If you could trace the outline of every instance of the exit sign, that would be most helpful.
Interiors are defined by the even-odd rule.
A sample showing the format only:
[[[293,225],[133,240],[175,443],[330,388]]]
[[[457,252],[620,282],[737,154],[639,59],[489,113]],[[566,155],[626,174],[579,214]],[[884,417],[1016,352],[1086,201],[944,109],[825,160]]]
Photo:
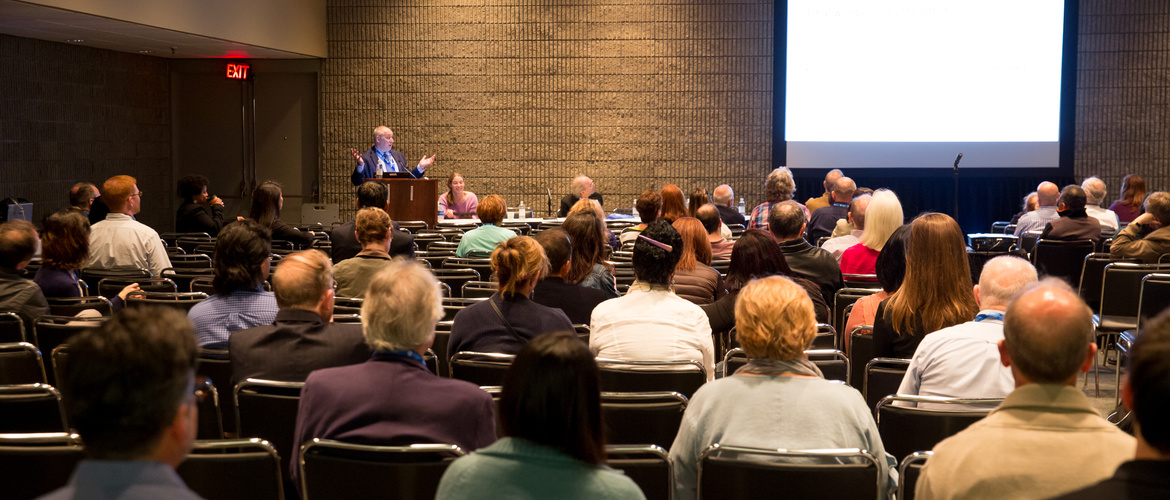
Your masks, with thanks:
[[[227,64],[226,75],[228,79],[247,80],[250,66],[245,64],[236,64],[231,63]]]

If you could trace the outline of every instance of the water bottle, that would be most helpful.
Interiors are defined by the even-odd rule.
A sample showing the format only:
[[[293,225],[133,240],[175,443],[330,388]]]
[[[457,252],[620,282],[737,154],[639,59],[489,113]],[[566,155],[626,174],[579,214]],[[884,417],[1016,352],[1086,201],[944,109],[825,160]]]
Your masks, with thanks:
[[[631,215],[636,217],[637,215],[638,217],[638,212],[636,207],[637,205],[637,198],[635,198],[634,202],[631,209]]]
[[[524,201],[521,201],[519,205],[518,214],[518,218],[527,218],[527,212],[526,205]]]
[[[445,218],[445,214],[444,207],[442,203],[438,203],[437,206],[437,220],[442,222]]]
[[[741,215],[746,215],[746,206],[745,201],[743,197],[741,197],[739,201],[738,208],[738,210]]]

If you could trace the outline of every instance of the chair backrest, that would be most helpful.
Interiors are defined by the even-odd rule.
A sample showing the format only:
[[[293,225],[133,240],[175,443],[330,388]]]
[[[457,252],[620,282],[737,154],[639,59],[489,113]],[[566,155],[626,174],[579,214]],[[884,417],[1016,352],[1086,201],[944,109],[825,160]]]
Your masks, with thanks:
[[[650,444],[667,448],[674,442],[688,401],[686,397],[676,392],[651,392],[643,393],[603,392],[601,396],[602,415],[606,426],[606,443],[619,445]]]
[[[191,490],[205,498],[240,500],[279,500],[284,499],[281,460],[273,446],[263,439],[247,439],[197,441],[177,470],[179,475]]]
[[[192,281],[197,278],[213,278],[214,273],[214,269],[196,268],[177,269],[169,268],[163,270],[160,276],[171,280],[175,284],[178,291],[205,291],[203,290],[192,290]]]
[[[930,450],[942,440],[959,432],[986,416],[1003,399],[971,399],[918,396],[906,396],[892,395],[881,398],[875,410],[875,417],[885,450],[899,460],[917,451]],[[898,403],[907,404],[929,403],[933,407],[925,408],[910,406],[903,406]],[[955,409],[939,408],[953,405]]]
[[[256,437],[268,441],[281,457],[281,470],[288,470],[289,458],[295,456],[292,446],[299,400],[303,382],[284,382],[249,378],[235,386],[234,390],[236,425],[238,436],[246,438]]]
[[[732,239],[738,239],[747,229],[741,224],[727,224],[728,229],[732,232]]]
[[[419,220],[414,220],[412,221],[398,221],[397,223],[400,230],[415,233],[428,229],[429,225],[427,222]]]
[[[334,297],[334,312],[337,314],[360,314],[364,299],[355,297]]]
[[[212,268],[212,258],[206,254],[197,253],[195,254],[173,255],[169,257],[171,263],[171,267],[175,269],[200,268]]]
[[[38,319],[34,326],[33,333],[33,342],[42,353],[51,352],[58,346],[66,343],[70,337],[86,329],[97,327],[108,318],[104,317],[93,317],[83,318],[68,316],[45,315]]]
[[[97,283],[106,278],[115,278],[135,280],[153,277],[153,274],[149,270],[132,266],[118,266],[109,268],[84,268],[80,270],[80,279],[83,279],[90,283]]]
[[[449,366],[451,378],[468,381],[479,386],[498,386],[502,384],[505,373],[515,359],[515,355],[498,353],[489,353],[465,351],[456,353],[449,359]]]
[[[440,353],[437,358],[438,375],[442,377],[450,377],[450,367],[449,360],[447,356],[449,342],[453,321],[447,320],[439,322],[436,326],[434,340],[432,344],[432,348],[436,353]]]
[[[55,386],[59,385],[57,381],[64,380],[69,357],[69,348],[68,344],[61,344],[54,348],[50,353],[51,370],[47,370],[47,375],[49,378],[49,384]]]
[[[482,279],[486,279],[491,276],[493,272],[491,267],[490,258],[453,257],[449,257],[442,264],[443,268],[454,269],[472,269],[476,270]]]
[[[32,325],[25,325],[19,315],[14,312],[5,311],[0,313],[0,342],[8,343],[15,342],[24,342],[32,340],[28,332]]]
[[[31,384],[49,384],[41,352],[32,343],[20,342],[0,344],[0,385]]]
[[[854,303],[858,300],[869,295],[879,292],[881,288],[842,288],[836,292],[834,296],[832,324],[838,332],[847,333],[843,331],[847,324],[848,318],[845,311],[846,307]]]
[[[887,468],[869,452],[857,449],[811,450],[784,450],[752,448],[724,445],[717,443],[704,450],[699,456],[697,488],[699,500],[705,498],[734,500],[759,498],[760,492],[773,491],[781,484],[787,498],[884,498],[885,492],[883,486]]]
[[[601,390],[608,392],[677,392],[688,398],[693,397],[695,391],[706,382],[706,372],[700,361],[690,360],[666,361],[629,361],[598,358]]]
[[[1008,221],[994,221],[991,227],[990,233],[997,234],[1004,234],[1006,229],[1011,223]]]
[[[1114,262],[1121,262],[1142,263],[1137,259],[1114,259],[1107,253],[1091,253],[1085,256],[1078,285],[1078,293],[1094,312],[1099,312],[1100,295],[1102,282],[1105,266]]]
[[[3,493],[5,498],[14,499],[31,499],[40,497],[67,484],[76,466],[84,457],[84,450],[77,435],[61,432],[54,433],[0,434],[0,471],[3,471]]]
[[[196,253],[196,247],[201,245],[212,244],[213,246],[215,239],[205,234],[200,235],[184,235],[175,239],[175,245],[181,248],[188,254]]]
[[[899,467],[898,494],[898,500],[914,500],[916,493],[916,484],[921,474],[922,468],[933,453],[932,451],[918,451],[905,458]]]
[[[127,297],[126,302],[127,307],[135,307],[145,305],[165,306],[179,309],[185,312],[189,312],[193,306],[208,298],[207,294],[200,292],[184,292],[180,293],[170,292],[134,292]]]
[[[453,293],[453,297],[462,297],[462,292],[463,284],[472,281],[482,281],[480,273],[474,269],[470,268],[445,268],[434,268],[431,270],[439,281],[448,284],[451,288]]]
[[[670,500],[673,496],[674,483],[671,462],[665,448],[654,445],[606,445],[606,461],[608,466],[621,471],[638,485],[647,500]]]
[[[838,342],[835,328],[831,324],[821,323],[816,325],[818,329],[811,345],[811,349],[837,349]]]
[[[103,296],[97,296],[69,297],[45,297],[49,306],[50,314],[61,316],[74,316],[85,310],[94,310],[103,316],[110,316],[112,313],[112,306],[110,300]]]
[[[488,300],[488,297],[469,298],[449,297],[444,297],[441,299],[444,312],[444,321],[453,321],[458,312],[476,303]]]
[[[429,232],[420,232],[414,234],[414,241],[418,246],[419,250],[428,250],[431,243],[437,242],[446,241],[443,235],[441,234]]]
[[[299,462],[303,499],[368,498],[375,496],[402,499],[430,500],[434,498],[442,475],[453,460],[466,454],[459,446],[450,444],[416,444],[408,446],[373,446],[318,439],[314,439],[299,450]]]
[[[1102,280],[1100,300],[1100,315],[1133,318],[1135,323],[1138,316],[1142,281],[1146,275],[1156,273],[1160,271],[1170,271],[1170,265],[1148,264],[1139,264],[1112,262],[1105,266],[1104,274]]]
[[[168,278],[163,277],[157,278],[138,278],[132,279],[117,277],[112,278],[102,278],[98,283],[98,294],[107,298],[117,296],[125,287],[134,283],[138,283],[142,291],[147,292],[165,292],[176,293],[178,289],[174,281]]]
[[[1071,285],[1077,285],[1083,270],[1085,257],[1095,250],[1096,243],[1092,239],[1067,241],[1044,239],[1039,239],[1032,253],[1032,260],[1040,274],[1058,278],[1063,280]]]
[[[195,380],[195,392],[200,395],[198,399],[198,420],[197,439],[224,439],[223,421],[221,413],[219,391],[209,377],[201,376]]]
[[[497,283],[490,281],[468,281],[462,285],[462,297],[466,298],[489,297],[493,295],[498,287]]]
[[[1145,320],[1151,319],[1170,306],[1170,274],[1164,273],[1154,273],[1143,276],[1139,301],[1139,332]]]
[[[236,434],[235,399],[227,388],[233,388],[232,371],[228,351],[199,348],[198,359],[196,370],[196,375],[208,378],[217,389],[217,392],[221,392],[219,401],[220,419],[225,431],[231,433]],[[218,387],[226,390],[218,391]]]
[[[168,247],[175,247],[179,238],[188,238],[194,240],[211,240],[211,236],[205,232],[165,232],[160,233],[160,237]]]
[[[190,280],[188,288],[190,292],[199,292],[207,294],[209,296],[215,294],[213,283],[214,277],[209,276],[195,278]]]
[[[623,285],[632,285],[636,278],[635,271],[634,273],[632,262],[626,262],[618,261],[613,263],[615,280],[616,284]]]
[[[851,372],[849,377],[850,385],[856,388],[863,388],[865,377],[865,370],[868,362],[874,358],[873,325],[863,325],[854,328],[850,334],[850,344],[847,354],[850,361]]]
[[[60,393],[53,387],[46,384],[31,384],[9,385],[0,386],[0,433],[68,432],[69,427]]]
[[[878,282],[876,274],[842,274],[844,287],[851,288],[861,288],[880,289],[881,287],[880,283]]]
[[[899,358],[875,358],[868,361],[865,366],[865,377],[862,391],[871,409],[875,409],[878,403],[883,397],[897,393],[897,390],[901,383],[909,366],[910,360]]]
[[[826,380],[838,380],[848,384],[850,372],[850,362],[844,352],[834,349],[818,349],[804,351],[808,358],[820,369]],[[749,360],[742,348],[736,347],[727,352],[724,358],[722,377],[726,377],[733,374]]]

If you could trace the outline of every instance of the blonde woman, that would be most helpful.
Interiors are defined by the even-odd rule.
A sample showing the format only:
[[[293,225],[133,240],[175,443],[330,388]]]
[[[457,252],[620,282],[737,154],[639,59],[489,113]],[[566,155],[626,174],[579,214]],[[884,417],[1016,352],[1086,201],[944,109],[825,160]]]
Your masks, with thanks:
[[[860,242],[844,251],[839,261],[842,274],[875,274],[875,266],[878,255],[894,230],[903,225],[903,209],[897,196],[890,190],[880,189],[875,191],[864,215],[864,230],[859,238]]]

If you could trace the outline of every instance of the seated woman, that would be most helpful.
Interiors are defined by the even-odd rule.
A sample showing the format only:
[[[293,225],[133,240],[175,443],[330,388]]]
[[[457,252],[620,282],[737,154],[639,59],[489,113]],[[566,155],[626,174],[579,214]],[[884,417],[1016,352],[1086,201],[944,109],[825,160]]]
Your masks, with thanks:
[[[436,323],[443,316],[439,285],[433,274],[414,260],[397,258],[391,265],[374,276],[362,305],[363,335],[374,353],[368,361],[359,364],[315,370],[309,375],[301,392],[294,437],[293,450],[315,438],[330,439],[361,444],[406,445],[421,443],[444,443],[457,445],[469,452],[488,445],[497,440],[492,397],[471,383],[436,376],[424,365],[423,356],[433,343]],[[297,460],[292,460],[290,470],[292,482],[299,485]]]
[[[563,311],[533,302],[529,298],[535,285],[548,270],[548,263],[542,248],[534,239],[524,236],[516,236],[501,243],[491,254],[491,267],[498,279],[498,290],[488,300],[474,304],[458,312],[454,318],[446,355],[448,359],[457,352],[468,351],[516,354],[527,343],[537,336],[554,331],[573,331],[573,325]]]
[[[629,477],[606,466],[605,443],[600,407],[599,369],[587,347],[572,332],[558,332],[537,337],[523,349],[505,375],[499,409],[500,422],[505,437],[473,454],[455,460],[445,472],[439,484],[436,499],[495,499],[510,498],[533,499],[639,499],[644,498],[642,491]]]
[[[823,298],[818,285],[793,273],[786,262],[784,255],[772,234],[764,230],[752,229],[744,232],[734,245],[727,280],[730,293],[712,304],[700,306],[707,315],[713,332],[722,333],[729,331],[735,324],[734,310],[739,291],[751,281],[755,279],[776,275],[784,276],[801,286],[807,291],[812,302],[818,323],[828,323],[830,310]]]
[[[848,248],[841,254],[840,267],[842,274],[859,274],[866,275],[875,274],[876,258],[894,230],[903,225],[903,209],[896,195],[891,190],[879,189],[872,195],[872,199],[864,214],[864,228],[859,243]]]
[[[572,248],[570,272],[564,277],[567,282],[603,291],[609,299],[619,297],[612,265],[604,260],[605,250],[605,224],[589,211],[568,216],[562,224],[562,228],[569,236]]]
[[[501,196],[492,194],[486,197],[484,201],[477,206],[476,212],[481,222],[480,227],[466,232],[461,239],[455,253],[459,257],[467,257],[473,252],[485,255],[493,251],[498,243],[517,236],[516,232],[497,226],[503,221],[507,209],[505,201]]]
[[[42,221],[41,246],[42,267],[37,270],[33,280],[40,288],[45,298],[82,297],[82,292],[79,282],[79,270],[87,261],[90,243],[90,224],[86,216],[77,210],[66,209],[51,214]],[[140,289],[138,283],[124,287],[115,297],[110,298],[113,313],[123,308],[125,298],[132,292]]]
[[[698,306],[678,296],[672,291],[671,282],[675,267],[682,254],[682,239],[671,225],[663,219],[653,223],[644,230],[635,244],[632,258],[636,279],[626,296],[600,303],[594,310],[591,319],[590,349],[601,358],[635,361],[693,360],[701,362],[707,372],[707,379],[712,381],[714,372],[714,351],[711,330],[706,316]]]
[[[808,292],[784,277],[774,276],[753,281],[740,291],[735,313],[738,337],[750,361],[732,376],[704,384],[688,403],[678,434],[669,451],[673,465],[676,500],[696,498],[697,464],[701,452],[714,443],[749,447],[791,450],[857,448],[869,451],[892,472],[898,463],[886,453],[872,414],[856,389],[824,380],[822,372],[802,354],[816,335],[815,319]]]
[[[662,189],[660,195],[662,199],[661,217],[671,223],[680,218],[687,216],[687,208],[683,193],[677,185],[673,184],[667,184]]]
[[[641,221],[638,225],[628,227],[623,230],[619,236],[620,244],[624,246],[633,244],[639,234],[645,229],[647,225],[657,219],[662,206],[662,199],[660,194],[656,191],[652,189],[647,189],[640,194],[635,203],[635,210]]]
[[[1110,205],[1109,210],[1113,210],[1117,215],[1120,223],[1125,224],[1130,223],[1144,212],[1144,201],[1147,189],[1144,179],[1138,175],[1134,174],[1124,176],[1120,191],[1120,198],[1116,200]]]
[[[796,190],[793,176],[790,169],[786,167],[779,167],[770,172],[765,182],[765,202],[758,205],[753,209],[748,220],[748,229],[768,229],[768,216],[773,206],[785,201],[792,200]],[[805,221],[811,219],[811,213],[805,205],[797,203],[805,215]]]
[[[963,234],[958,224],[948,215],[936,213],[926,213],[917,217],[910,225],[910,237],[906,252],[906,269],[903,283],[894,293],[880,303],[875,314],[874,333],[874,357],[911,358],[925,334],[972,320],[978,311],[973,292],[973,287]]]
[[[276,241],[289,241],[298,248],[308,248],[313,242],[313,237],[310,232],[297,229],[281,220],[281,212],[283,205],[283,198],[280,184],[273,181],[266,181],[254,190],[249,214],[249,218],[258,222],[271,231],[271,240]]]
[[[465,184],[463,176],[457,172],[453,172],[447,179],[448,192],[441,195],[439,199],[439,206],[447,219],[468,219],[476,217],[477,213],[478,200],[474,192],[465,191]]]
[[[604,224],[606,217],[600,203],[592,199],[581,199],[573,205],[567,214],[567,217],[575,214],[584,212],[591,213],[599,220],[603,222],[603,227],[605,232],[605,240],[614,251],[619,248],[618,238],[614,233],[607,228],[604,228]]]
[[[879,304],[900,287],[904,279],[906,266],[905,251],[910,233],[910,224],[899,227],[892,233],[880,252],[876,261],[876,275],[881,288],[879,292],[859,299],[855,302],[849,316],[845,330],[841,333],[847,352],[851,333],[857,326],[874,326],[876,312]]]
[[[213,196],[209,197],[207,190],[208,179],[200,175],[188,175],[179,180],[178,187],[179,195],[184,201],[179,207],[176,214],[176,231],[182,233],[206,233],[211,236],[216,236],[224,223],[224,203],[219,197]]]
[[[675,294],[698,305],[710,304],[728,294],[721,274],[710,266],[712,259],[711,247],[707,237],[707,233],[701,222],[694,218],[684,217],[677,220],[672,224],[683,240],[683,251],[676,267],[674,276]]]

